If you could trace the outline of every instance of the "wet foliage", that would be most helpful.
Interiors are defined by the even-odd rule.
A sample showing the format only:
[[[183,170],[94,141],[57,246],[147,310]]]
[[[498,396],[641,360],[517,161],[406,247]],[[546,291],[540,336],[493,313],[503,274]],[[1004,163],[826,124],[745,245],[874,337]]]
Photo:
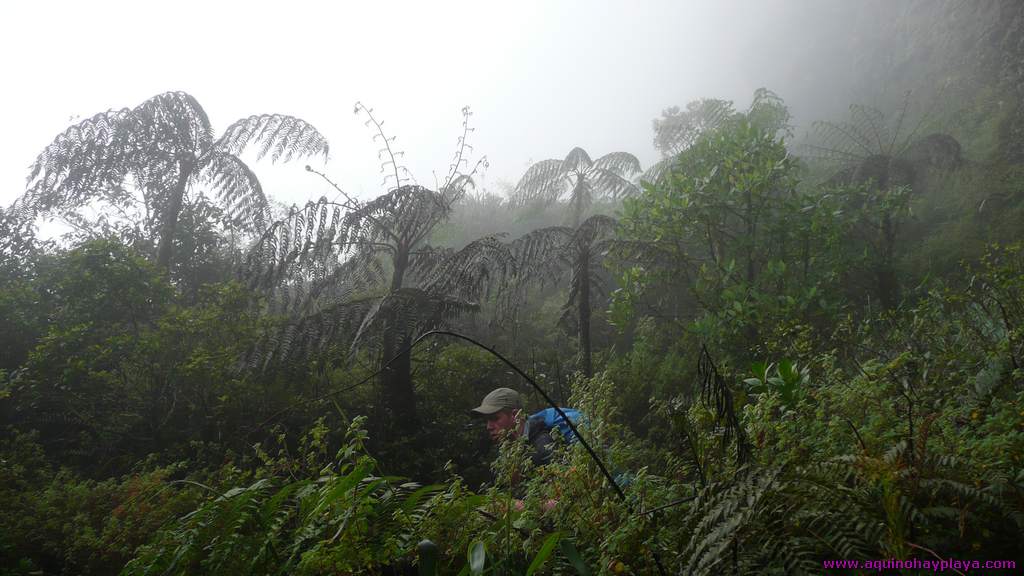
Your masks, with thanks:
[[[24,196],[0,213],[0,574],[817,574],[824,559],[1016,559],[1024,529],[1024,181],[1019,129],[1024,113],[1008,104],[1024,83],[1002,54],[1015,49],[1002,40],[978,51],[977,91],[954,91],[960,109],[920,111],[928,86],[880,108],[855,103],[844,117],[821,120],[798,146],[787,104],[772,90],[757,90],[746,107],[711,97],[668,109],[652,124],[661,160],[645,168],[627,151],[592,155],[582,148],[532,165],[504,195],[476,188],[487,162],[472,152],[472,115],[467,107],[451,164],[433,188],[415,184],[377,113],[360,103],[355,107],[379,148],[384,187],[374,199],[356,200],[324,170],[307,165],[304,176],[330,185],[337,195],[276,210],[240,154],[247,148],[274,161],[327,154],[327,139],[309,123],[284,115],[250,116],[215,137],[199,102],[182,91],[158,95],[133,108],[102,113],[69,127],[38,155]],[[579,409],[581,442],[552,429],[552,461],[536,465],[529,444],[511,436],[493,445],[467,410],[497,386],[520,390],[530,414],[548,405],[518,371],[529,376],[557,405]],[[36,217],[60,214],[77,228],[60,242],[38,236]],[[99,205],[103,218],[86,218],[82,209]]]

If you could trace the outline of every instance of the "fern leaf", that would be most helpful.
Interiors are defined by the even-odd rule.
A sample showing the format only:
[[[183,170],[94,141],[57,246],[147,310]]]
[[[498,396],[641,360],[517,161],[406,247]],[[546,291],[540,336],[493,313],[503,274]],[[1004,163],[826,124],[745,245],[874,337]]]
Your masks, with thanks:
[[[276,114],[263,114],[241,119],[229,126],[215,144],[215,148],[239,156],[251,145],[260,145],[256,159],[260,159],[270,153],[272,162],[276,162],[283,157],[284,162],[296,157],[323,155],[326,160],[329,152],[328,141],[312,125],[299,118]]]

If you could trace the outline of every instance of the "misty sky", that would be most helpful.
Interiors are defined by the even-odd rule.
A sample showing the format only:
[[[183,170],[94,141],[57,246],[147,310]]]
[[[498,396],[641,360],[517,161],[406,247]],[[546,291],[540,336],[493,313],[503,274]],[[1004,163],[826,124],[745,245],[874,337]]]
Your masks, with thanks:
[[[366,199],[384,191],[373,134],[351,110],[358,99],[375,110],[419,183],[430,186],[445,174],[461,128],[461,107],[472,107],[474,159],[485,154],[491,164],[481,184],[491,191],[518,180],[531,161],[563,156],[574,146],[583,146],[594,157],[619,149],[636,154],[645,168],[656,159],[650,122],[662,109],[701,97],[726,97],[744,109],[756,87],[767,86],[782,95],[801,122],[817,119],[808,111],[811,101],[821,110],[841,110],[850,102],[838,96],[822,104],[815,90],[841,95],[842,76],[822,78],[821,71],[850,69],[835,39],[846,27],[842,1],[709,1],[623,2],[595,1],[287,3],[171,2],[6,2],[0,9],[0,48],[3,54],[4,137],[0,141],[0,204],[7,206],[23,192],[29,163],[56,135],[73,122],[109,108],[131,107],[158,93],[175,90],[190,92],[204,106],[218,133],[237,118],[263,112],[296,115],[316,125],[333,145],[326,171],[348,191]],[[279,201],[301,203],[330,192],[297,163],[272,166],[268,160],[252,164],[267,193]]]

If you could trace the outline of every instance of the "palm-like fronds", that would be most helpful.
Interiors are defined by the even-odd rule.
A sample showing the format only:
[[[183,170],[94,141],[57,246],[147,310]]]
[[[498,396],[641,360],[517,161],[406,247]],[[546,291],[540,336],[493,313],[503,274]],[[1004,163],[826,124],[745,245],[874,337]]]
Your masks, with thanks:
[[[696,143],[704,135],[718,131],[728,124],[743,118],[758,129],[774,136],[790,134],[790,114],[782,99],[771,90],[761,88],[755,91],[750,105],[745,112],[737,112],[730,101],[714,99],[702,99],[690,102],[684,111],[674,107],[664,110],[661,118],[652,121],[655,134],[654,143],[662,154],[662,159],[651,166],[639,177],[641,181],[659,185],[677,163],[677,157]]]
[[[863,105],[850,105],[849,120],[838,122],[816,122],[814,126],[813,141],[805,147],[810,156],[835,166],[835,174],[829,183],[847,184],[851,182],[862,183],[872,180],[882,189],[911,183],[920,171],[927,167],[947,169],[957,167],[961,164],[960,144],[949,134],[933,133],[918,139],[917,134],[927,117],[923,116],[913,128],[906,129],[909,114],[910,96],[908,92],[900,110],[891,121],[878,109]]]
[[[676,106],[663,110],[661,118],[652,121],[655,134],[654,146],[667,158],[673,157],[690,147],[702,134],[716,129],[736,114],[732,102],[718,99],[701,99],[688,103],[685,111]]]
[[[230,217],[258,233],[266,227],[266,198],[254,172],[238,157],[250,145],[258,145],[257,159],[269,154],[273,160],[328,153],[329,148],[324,137],[305,121],[290,116],[274,115],[252,116],[232,124],[220,138],[215,141],[208,117],[195,98],[185,92],[169,92],[152,97],[134,108],[100,113],[68,128],[40,153],[30,170],[27,193],[16,203],[21,218],[32,219],[41,214],[71,211],[97,200],[125,199],[128,187],[140,191],[148,212],[162,212],[157,219],[162,224],[160,257],[168,266],[170,243],[183,200],[193,186],[204,185],[226,206]]]
[[[469,130],[467,108],[459,150],[453,160],[452,169],[438,191],[415,184],[400,184],[368,202],[354,199],[325,175],[307,167],[334,187],[346,202],[336,204],[324,198],[301,209],[293,208],[285,219],[274,223],[251,250],[247,260],[247,274],[250,284],[267,292],[270,309],[283,316],[282,328],[269,332],[250,358],[250,364],[266,366],[279,362],[300,361],[330,353],[367,351],[389,361],[403,344],[424,331],[446,325],[478,309],[491,288],[514,274],[514,259],[508,247],[495,237],[480,238],[459,250],[431,247],[425,243],[434,228],[450,216],[454,204],[461,199],[482,163],[478,162],[468,174],[462,171]],[[395,153],[372,111],[357,103],[357,111],[367,114],[377,131],[375,139],[388,143],[381,153],[395,163]],[[411,382],[401,382],[406,394],[411,393]],[[402,172],[394,167],[396,179]]]
[[[578,224],[583,214],[597,197],[620,198],[634,193],[638,190],[629,178],[641,171],[640,163],[633,155],[623,152],[614,152],[601,157],[595,161],[580,147],[572,149],[563,160],[550,159],[539,162],[530,167],[517,185],[512,196],[512,206],[520,206],[535,202],[550,204],[566,199],[573,216],[573,225]]]
[[[507,302],[502,311],[509,314],[515,312],[514,303],[532,286],[561,282],[569,274],[569,295],[563,307],[559,323],[568,328],[575,325],[579,332],[585,372],[589,375],[589,317],[593,295],[607,295],[602,263],[603,258],[614,245],[612,237],[616,224],[615,218],[595,214],[575,228],[557,226],[535,230],[513,241],[510,248],[519,268],[506,293],[516,295]]]
[[[258,145],[257,160],[269,154],[273,163],[281,159],[287,162],[296,157],[323,155],[325,158],[329,152],[329,145],[326,139],[310,124],[298,118],[276,114],[263,114],[241,119],[229,126],[215,144],[214,148],[235,155],[242,155],[250,145]]]

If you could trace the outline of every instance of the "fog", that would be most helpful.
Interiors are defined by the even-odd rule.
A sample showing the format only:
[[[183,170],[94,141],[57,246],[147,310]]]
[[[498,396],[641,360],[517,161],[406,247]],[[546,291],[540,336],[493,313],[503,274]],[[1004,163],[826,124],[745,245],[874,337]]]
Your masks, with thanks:
[[[473,159],[486,155],[490,165],[477,185],[493,192],[518,179],[532,161],[563,156],[576,145],[598,155],[619,150],[634,153],[645,167],[657,159],[650,122],[665,108],[703,97],[725,98],[744,108],[757,87],[768,86],[788,102],[798,126],[841,112],[857,97],[855,70],[863,67],[863,56],[848,49],[859,39],[852,25],[866,5],[850,2],[773,0],[713,2],[522,2],[506,5],[454,1],[437,6],[419,2],[293,4],[182,2],[166,5],[119,2],[13,3],[0,8],[0,47],[5,55],[5,136],[0,144],[0,205],[8,205],[23,192],[30,162],[60,132],[75,121],[111,108],[131,107],[160,92],[179,90],[193,94],[204,107],[217,131],[249,114],[278,113],[298,116],[316,125],[333,146],[325,170],[349,192],[366,199],[385,190],[373,134],[351,110],[357,100],[374,109],[417,182],[430,187],[446,172],[460,132],[462,106],[471,106]],[[302,162],[272,166],[266,159],[254,165],[268,195],[283,203],[302,203],[331,191],[302,169]]]

